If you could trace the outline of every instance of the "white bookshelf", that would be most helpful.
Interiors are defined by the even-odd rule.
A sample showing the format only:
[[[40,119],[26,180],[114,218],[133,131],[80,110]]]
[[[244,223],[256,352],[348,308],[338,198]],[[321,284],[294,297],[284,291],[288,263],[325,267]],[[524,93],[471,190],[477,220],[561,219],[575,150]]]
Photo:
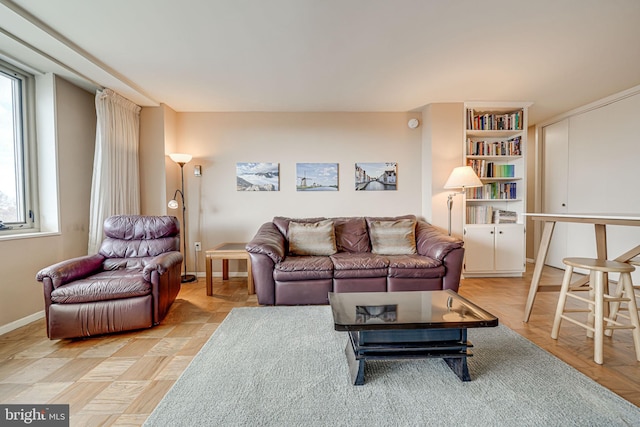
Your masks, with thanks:
[[[464,164],[472,166],[483,183],[483,187],[467,189],[463,202],[463,229],[465,245],[464,277],[498,277],[521,276],[525,270],[525,219],[523,215],[526,211],[526,171],[528,107],[531,103],[517,102],[466,102],[464,111]]]

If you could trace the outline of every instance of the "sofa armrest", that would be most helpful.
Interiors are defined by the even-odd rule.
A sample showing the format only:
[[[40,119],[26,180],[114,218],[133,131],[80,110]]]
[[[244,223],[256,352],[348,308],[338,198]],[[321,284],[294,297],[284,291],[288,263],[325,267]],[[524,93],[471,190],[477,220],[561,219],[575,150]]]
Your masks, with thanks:
[[[427,256],[438,260],[443,261],[447,254],[456,249],[463,247],[463,241],[453,236],[449,236],[434,226],[424,221],[418,221],[416,227],[416,242],[417,252],[421,255]]]
[[[442,289],[450,289],[455,292],[457,292],[459,288],[462,271],[465,249],[462,247],[451,250],[446,256],[443,261],[445,268],[445,275],[443,278],[443,285]]]
[[[144,267],[143,272],[143,276],[145,280],[151,282],[151,275],[153,271],[157,271],[159,275],[162,275],[173,266],[177,264],[180,265],[183,260],[183,255],[178,251],[169,251],[156,256]]]
[[[264,305],[275,305],[275,284],[274,275],[273,275],[275,266],[274,262],[269,256],[258,253],[249,253],[251,265],[253,283],[259,304]]]
[[[285,258],[286,250],[286,239],[272,222],[269,222],[262,225],[258,230],[256,234],[250,242],[248,242],[245,248],[250,254],[262,254],[267,256],[275,263],[281,262]]]
[[[51,282],[54,289],[73,281],[84,278],[98,271],[102,270],[102,265],[105,257],[99,254],[79,257],[63,261],[40,270],[36,275],[36,279],[41,282],[48,278]]]

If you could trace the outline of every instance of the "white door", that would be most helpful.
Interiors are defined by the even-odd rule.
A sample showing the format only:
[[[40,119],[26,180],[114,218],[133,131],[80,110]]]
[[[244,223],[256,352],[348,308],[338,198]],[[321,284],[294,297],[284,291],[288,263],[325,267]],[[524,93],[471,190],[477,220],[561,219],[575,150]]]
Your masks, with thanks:
[[[464,231],[465,265],[464,271],[469,273],[484,272],[494,272],[494,250],[495,234],[493,225],[475,225],[473,226],[466,226]]]
[[[542,149],[543,153],[542,174],[543,179],[542,186],[542,213],[568,213],[568,173],[569,119],[565,119],[559,122],[544,127],[542,134]],[[567,242],[567,224],[558,222],[555,226],[546,261],[547,265],[565,269],[562,260],[566,256]]]
[[[524,272],[524,224],[508,224],[504,225],[495,225],[495,267],[498,272]]]

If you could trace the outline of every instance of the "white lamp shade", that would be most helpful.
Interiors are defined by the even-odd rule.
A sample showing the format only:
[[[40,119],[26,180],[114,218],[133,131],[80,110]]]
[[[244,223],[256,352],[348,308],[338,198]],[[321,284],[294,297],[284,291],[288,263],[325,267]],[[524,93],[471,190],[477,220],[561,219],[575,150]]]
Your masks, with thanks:
[[[178,206],[178,202],[174,199],[169,201],[168,206],[171,209],[177,209],[179,205]]]
[[[185,164],[192,160],[192,155],[187,154],[175,153],[171,153],[173,154],[169,154],[170,158],[175,162],[179,164],[181,164],[179,163]]]
[[[445,189],[454,189],[474,187],[479,187],[483,185],[483,184],[476,174],[472,167],[468,166],[462,166],[460,167],[456,167],[451,173],[444,186]]]

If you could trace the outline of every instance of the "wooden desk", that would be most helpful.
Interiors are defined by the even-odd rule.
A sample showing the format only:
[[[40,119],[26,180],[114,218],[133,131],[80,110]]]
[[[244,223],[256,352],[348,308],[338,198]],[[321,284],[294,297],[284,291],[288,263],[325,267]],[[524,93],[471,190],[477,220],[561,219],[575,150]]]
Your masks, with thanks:
[[[640,216],[636,215],[618,214],[561,214],[539,213],[525,213],[525,215],[536,221],[544,221],[544,226],[541,241],[535,263],[535,266],[525,309],[524,322],[528,322],[535,298],[536,294],[540,289],[539,282],[549,248],[551,239],[556,222],[561,222],[584,223],[594,224],[596,241],[596,251],[598,259],[608,259],[607,251],[606,230],[606,225],[636,226],[640,226]],[[620,262],[626,262],[640,254],[640,244],[614,259]],[[589,281],[587,276],[574,284],[579,286]]]
[[[248,294],[254,294],[255,292],[252,277],[251,261],[248,253],[245,249],[246,243],[222,243],[212,249],[206,251],[206,258],[205,262],[206,268],[206,285],[207,295],[209,296],[213,295],[212,264],[214,259],[222,259],[222,270],[223,280],[228,280],[229,276],[229,268],[228,263],[229,259],[243,259],[247,261],[248,287]]]

